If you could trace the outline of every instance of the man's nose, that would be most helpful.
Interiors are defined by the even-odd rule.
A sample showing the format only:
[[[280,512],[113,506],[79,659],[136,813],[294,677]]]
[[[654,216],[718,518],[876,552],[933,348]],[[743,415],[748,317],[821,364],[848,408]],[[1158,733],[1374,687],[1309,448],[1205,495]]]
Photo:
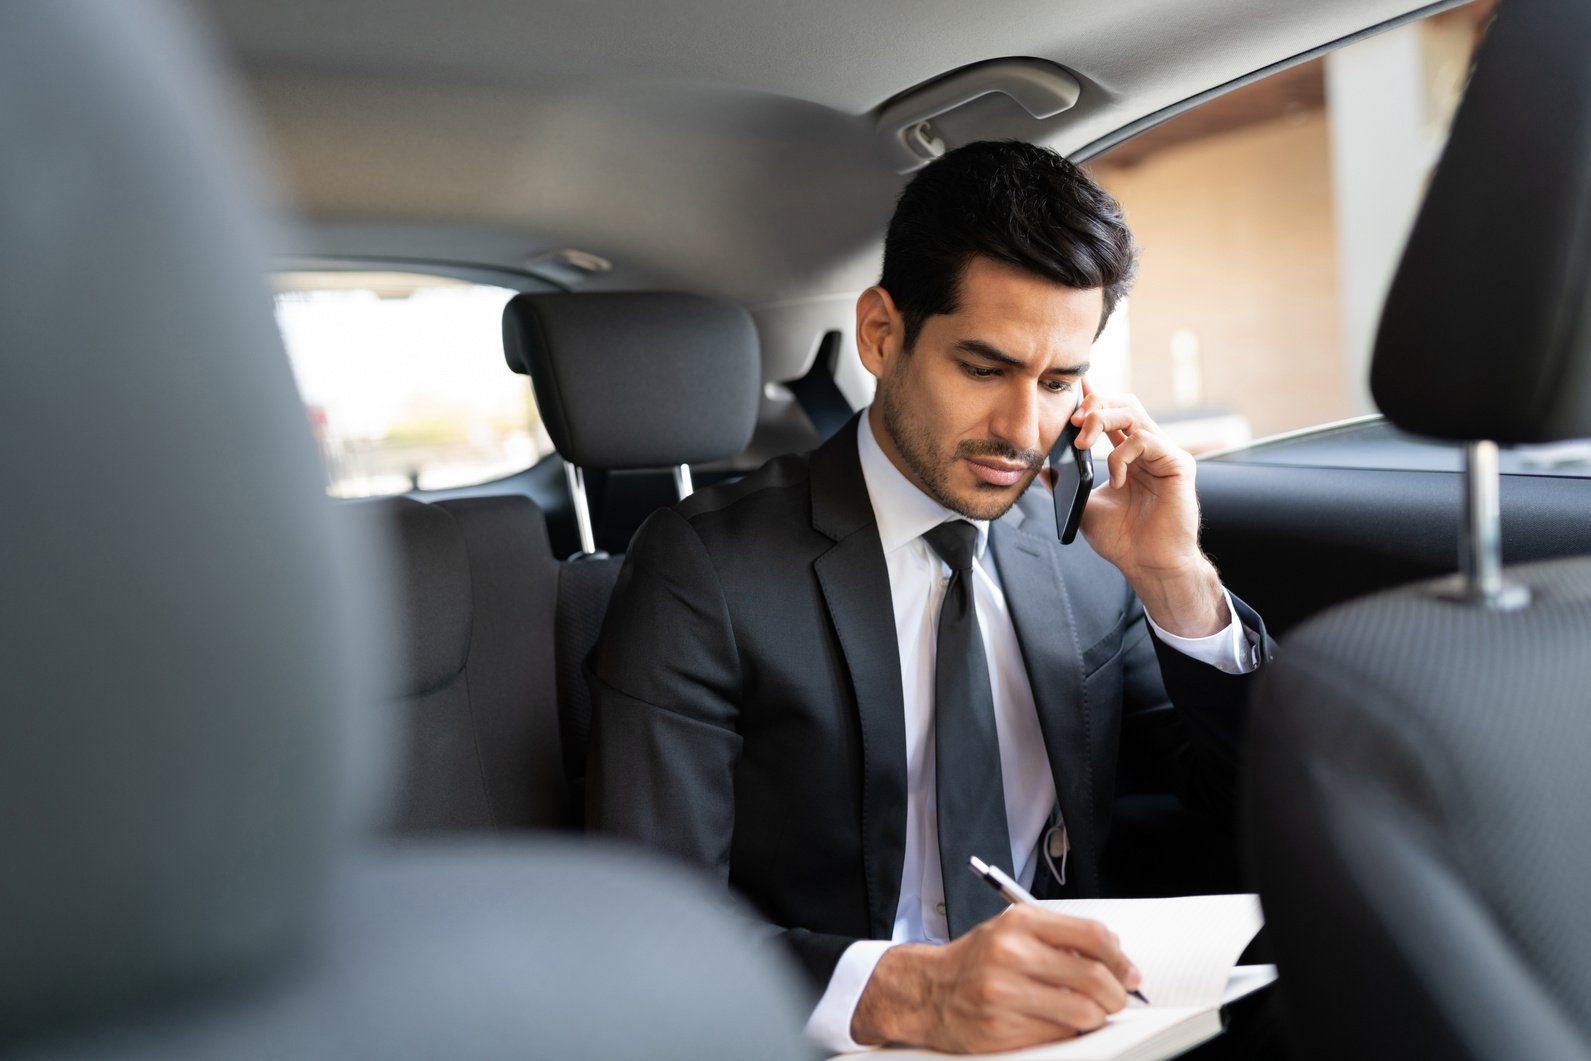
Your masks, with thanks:
[[[1036,389],[1024,381],[1023,385],[1013,388],[996,409],[990,426],[994,435],[1018,450],[1027,451],[1040,449],[1041,411],[1040,399]]]

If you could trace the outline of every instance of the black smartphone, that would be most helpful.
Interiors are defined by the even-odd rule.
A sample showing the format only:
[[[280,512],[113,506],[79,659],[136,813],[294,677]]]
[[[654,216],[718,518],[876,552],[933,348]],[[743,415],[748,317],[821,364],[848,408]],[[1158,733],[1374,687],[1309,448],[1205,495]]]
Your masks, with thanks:
[[[1069,544],[1075,539],[1094,479],[1091,451],[1075,447],[1074,443],[1081,426],[1068,421],[1050,453],[1049,460],[1055,483],[1053,496],[1058,537],[1062,544]]]

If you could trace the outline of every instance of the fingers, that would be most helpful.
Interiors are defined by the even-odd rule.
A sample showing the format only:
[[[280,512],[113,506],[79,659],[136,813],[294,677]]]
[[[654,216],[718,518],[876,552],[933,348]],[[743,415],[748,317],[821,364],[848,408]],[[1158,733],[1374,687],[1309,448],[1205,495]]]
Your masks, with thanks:
[[[1085,377],[1082,388],[1083,398],[1070,420],[1081,427],[1075,444],[1080,448],[1091,448],[1101,436],[1107,437],[1114,444],[1139,431],[1160,432],[1157,426],[1135,395],[1103,395],[1088,384]]]
[[[1125,484],[1127,473],[1130,465],[1144,454],[1147,444],[1143,435],[1133,435],[1117,444],[1107,459],[1110,486],[1118,488]]]
[[[1031,966],[1029,976],[1052,987],[1066,990],[1068,998],[1081,1007],[1084,1015],[1092,1019],[1094,1011],[1098,1010],[1098,1023],[1103,1023],[1106,1015],[1122,1010],[1128,1003],[1127,989],[1119,976],[1103,963],[1071,951],[1052,951],[1046,959]],[[1095,1023],[1072,1025],[1081,1028],[1097,1027]]]
[[[932,1046],[967,1052],[1004,1050],[1065,1039],[1102,1026],[1108,1020],[1108,1011],[1087,993],[1033,977],[1033,965],[1051,958],[1048,949],[1028,939],[1036,951],[1019,956],[1000,947],[986,951],[958,979],[956,994],[938,1009],[942,1024]]]
[[[1141,980],[1141,974],[1121,949],[1119,938],[1100,922],[1067,916],[1039,908],[1028,906],[1027,910],[1034,936],[1052,948],[1073,954],[1080,959],[1085,959],[1108,971],[1118,989],[1134,990]]]
[[[1094,1007],[1100,1011],[1097,1023],[1072,1025],[1076,1027],[1095,1027],[1109,1013],[1120,1011],[1126,1004],[1126,992],[1142,977],[1121,950],[1119,939],[1100,923],[1066,916],[1028,906],[1008,924],[993,933],[988,945],[990,960],[1000,966],[1020,970],[1029,980],[1054,988],[1063,988],[1076,997],[1067,1003],[1074,1007],[1088,1001],[1084,1014],[1092,1016]]]
[[[1008,932],[990,943],[985,968],[970,978],[969,984],[980,996],[977,1004],[988,1012],[1012,1014],[1080,1030],[1090,1030],[1104,1024],[1109,1014],[1126,1007],[1126,991],[1111,971],[1101,963],[1069,951],[1058,950],[1026,934]]]
[[[1146,481],[1153,483],[1154,479],[1193,473],[1193,457],[1156,434],[1144,431],[1127,436],[1118,442],[1107,458],[1110,486],[1119,488],[1125,485],[1130,469],[1137,467],[1147,471],[1152,478]]]
[[[1108,459],[1109,485],[1116,488],[1124,486],[1130,469],[1136,464],[1156,476],[1175,475],[1185,471],[1184,452],[1168,442],[1135,395],[1106,396],[1093,389],[1084,378],[1083,399],[1071,418],[1080,428],[1075,444],[1080,449],[1092,448],[1101,437],[1108,439],[1113,447]]]
[[[1127,993],[1142,977],[1121,951],[1119,939],[1097,922],[1067,917],[1034,906],[1017,906],[939,950],[936,977],[943,990],[929,993],[937,999],[928,1009],[936,1015],[936,1027],[927,1045],[961,1051],[1003,1050],[1057,1040],[1104,1025],[1110,1015],[1126,1007]]]

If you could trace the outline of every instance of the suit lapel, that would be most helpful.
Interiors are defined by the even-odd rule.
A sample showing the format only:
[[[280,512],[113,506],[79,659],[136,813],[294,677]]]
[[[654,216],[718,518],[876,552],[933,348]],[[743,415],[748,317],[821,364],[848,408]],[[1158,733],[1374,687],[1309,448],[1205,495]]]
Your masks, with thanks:
[[[1062,816],[1074,847],[1092,852],[1094,739],[1072,604],[1062,572],[1059,544],[1027,532],[1018,525],[1023,522],[1020,508],[1014,508],[1012,514],[991,525],[989,542],[1004,590],[1035,702]]]
[[[864,868],[873,937],[890,938],[898,905],[905,846],[907,776],[906,772],[904,714],[899,653],[887,567],[857,451],[857,422],[855,417],[813,455],[810,473],[813,527],[836,542],[813,563],[847,665],[858,710],[864,760],[861,816]]]

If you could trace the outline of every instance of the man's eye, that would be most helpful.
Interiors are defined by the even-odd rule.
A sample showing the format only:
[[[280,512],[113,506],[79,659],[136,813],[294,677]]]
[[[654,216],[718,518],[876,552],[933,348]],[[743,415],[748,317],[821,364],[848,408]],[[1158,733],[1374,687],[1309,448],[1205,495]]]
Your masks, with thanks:
[[[997,370],[989,367],[963,363],[963,367],[969,375],[976,379],[987,379],[995,377],[998,373]]]
[[[1043,383],[1052,393],[1062,393],[1070,391],[1074,385],[1071,381],[1061,380],[1047,380]]]

